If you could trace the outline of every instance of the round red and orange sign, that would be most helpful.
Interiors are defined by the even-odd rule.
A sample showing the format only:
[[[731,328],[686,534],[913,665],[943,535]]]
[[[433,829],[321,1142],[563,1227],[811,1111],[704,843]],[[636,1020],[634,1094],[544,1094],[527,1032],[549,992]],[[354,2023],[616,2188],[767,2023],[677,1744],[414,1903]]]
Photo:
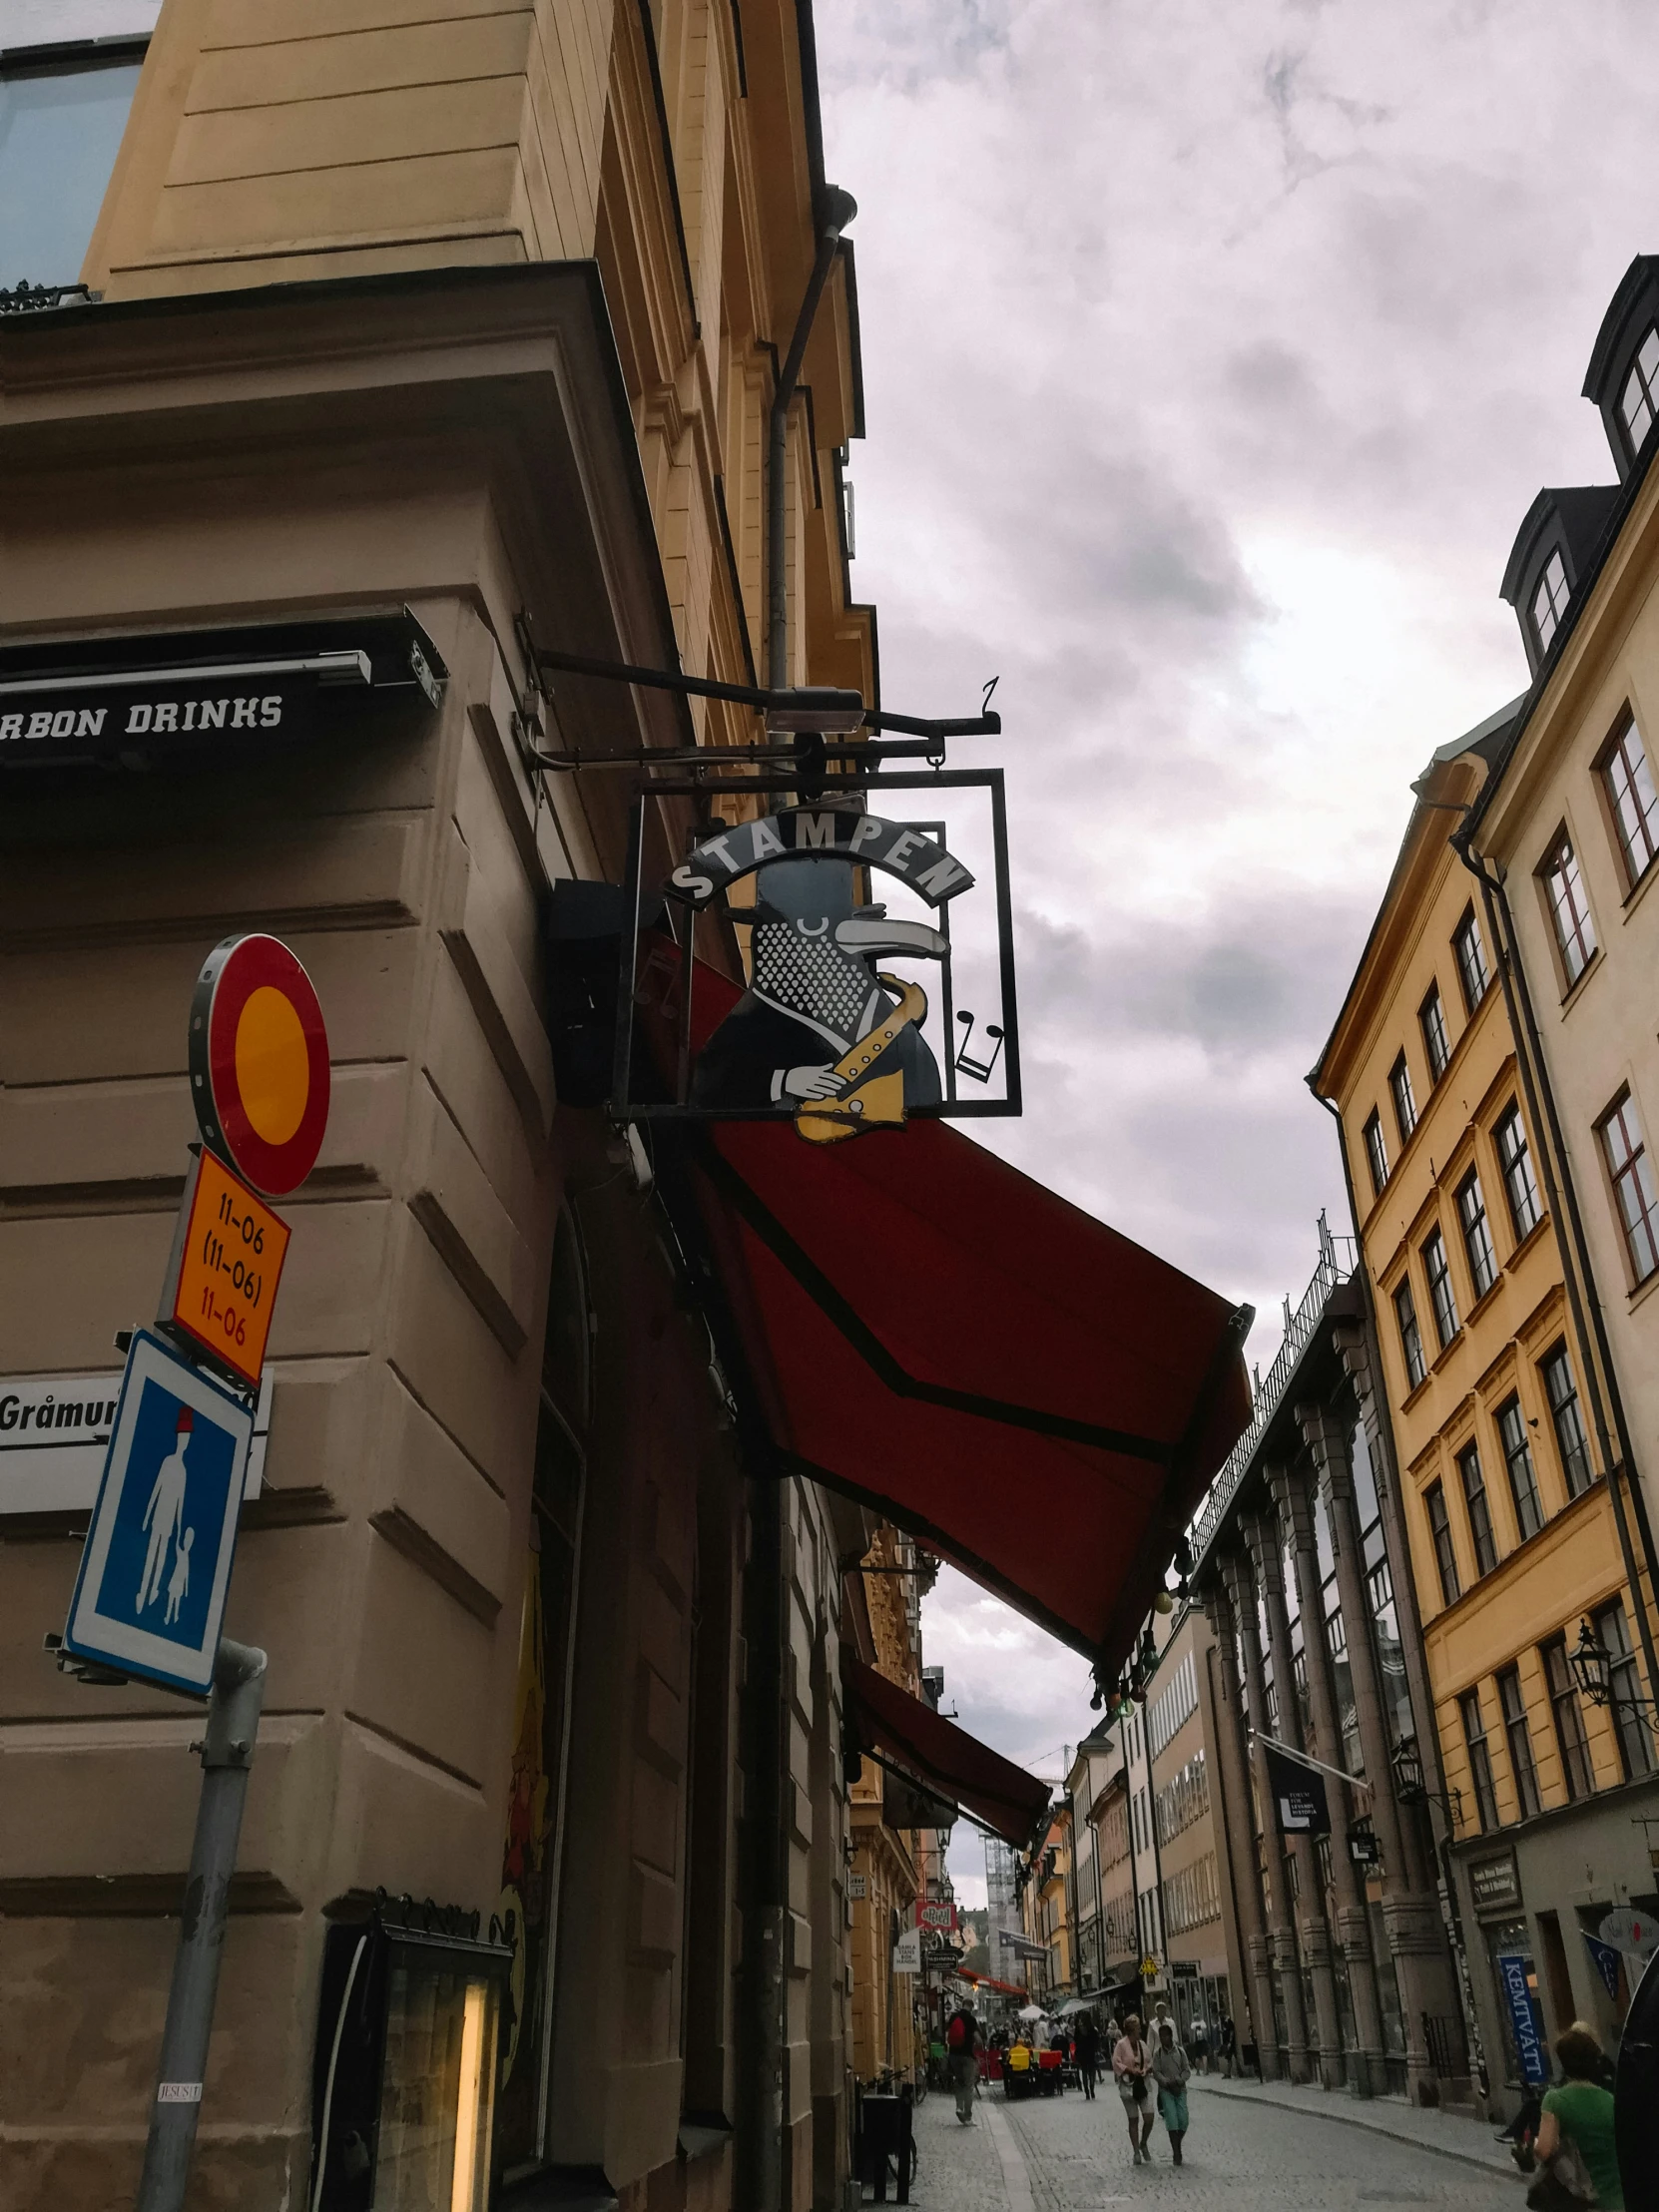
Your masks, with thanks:
[[[277,1197],[295,1190],[315,1165],[326,1124],[331,1089],[325,1026],[316,993],[302,965],[285,945],[270,935],[251,934],[226,939],[212,951],[199,976],[191,1010],[190,1061],[192,1093],[203,1138],[259,1192]]]

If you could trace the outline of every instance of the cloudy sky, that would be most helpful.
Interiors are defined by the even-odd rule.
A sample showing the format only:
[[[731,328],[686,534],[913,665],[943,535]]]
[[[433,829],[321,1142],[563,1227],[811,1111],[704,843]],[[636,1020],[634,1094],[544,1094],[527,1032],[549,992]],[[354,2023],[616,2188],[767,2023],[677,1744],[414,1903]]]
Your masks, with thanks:
[[[1404,827],[1410,782],[1430,752],[1524,688],[1524,655],[1497,586],[1515,529],[1539,485],[1612,480],[1611,457],[1580,384],[1601,312],[1634,253],[1659,249],[1659,142],[1652,125],[1659,10],[1610,0],[818,0],[829,173],[853,193],[869,437],[855,452],[859,594],[880,606],[883,690],[891,705],[962,713],[999,673],[1020,934],[1027,1115],[981,1133],[1068,1196],[1262,1314],[1249,1356],[1272,1358],[1281,1299],[1311,1274],[1318,1209],[1348,1226],[1333,1131],[1302,1082],[1331,1026]],[[956,1577],[927,1603],[929,1649],[966,1724],[1047,1774],[1090,1723],[1083,1666]]]

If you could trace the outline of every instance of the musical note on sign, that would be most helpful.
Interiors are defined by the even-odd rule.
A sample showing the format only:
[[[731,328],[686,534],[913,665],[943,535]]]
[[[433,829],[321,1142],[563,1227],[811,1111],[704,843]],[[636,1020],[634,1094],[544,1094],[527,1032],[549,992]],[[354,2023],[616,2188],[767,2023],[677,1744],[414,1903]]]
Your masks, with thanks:
[[[989,1060],[979,1060],[971,1056],[975,1018],[967,1009],[957,1013],[957,1023],[967,1025],[954,1061],[955,1070],[981,1083],[988,1082],[1001,1051],[1004,1032],[999,1026],[987,1023],[984,1029],[985,1038],[993,1041]]]

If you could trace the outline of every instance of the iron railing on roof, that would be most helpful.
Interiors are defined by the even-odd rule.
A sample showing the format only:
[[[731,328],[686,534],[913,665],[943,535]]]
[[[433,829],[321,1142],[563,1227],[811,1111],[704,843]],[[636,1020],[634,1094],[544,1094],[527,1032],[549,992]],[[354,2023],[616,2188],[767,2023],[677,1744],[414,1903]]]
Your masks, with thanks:
[[[1252,1419],[1211,1486],[1191,1532],[1190,1547],[1195,1564],[1205,1556],[1277,1410],[1334,1291],[1353,1276],[1357,1263],[1357,1240],[1332,1235],[1323,1209],[1318,1224],[1320,1247],[1319,1264],[1294,1314],[1286,1297],[1284,1339],[1266,1379],[1256,1374]]]

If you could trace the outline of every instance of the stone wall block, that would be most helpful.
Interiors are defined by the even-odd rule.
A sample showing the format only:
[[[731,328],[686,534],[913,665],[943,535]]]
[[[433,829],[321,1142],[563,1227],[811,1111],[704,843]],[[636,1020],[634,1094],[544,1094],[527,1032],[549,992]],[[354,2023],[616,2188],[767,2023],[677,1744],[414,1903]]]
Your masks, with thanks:
[[[516,1357],[527,1341],[537,1305],[539,1272],[533,1252],[518,1231],[456,1125],[427,1083],[416,1085],[410,1111],[411,1211],[510,1359]]]
[[[414,1399],[391,1371],[381,1369],[375,1390],[377,1448],[366,1487],[370,1521],[378,1533],[418,1565],[483,1624],[490,1627],[512,1592],[514,1580],[510,1515],[506,1502],[444,1430]]]

